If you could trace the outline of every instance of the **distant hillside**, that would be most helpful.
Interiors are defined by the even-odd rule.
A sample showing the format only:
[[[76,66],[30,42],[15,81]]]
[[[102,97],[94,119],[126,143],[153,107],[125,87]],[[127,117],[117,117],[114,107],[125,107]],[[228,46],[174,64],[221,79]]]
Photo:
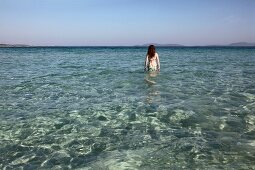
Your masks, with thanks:
[[[31,47],[29,45],[21,44],[0,44],[0,47]]]
[[[193,45],[195,46],[189,45],[173,44],[166,44],[150,43],[139,45],[134,45],[134,47],[147,47],[152,44],[156,46],[157,47],[255,47],[255,43],[241,42],[236,42],[238,43],[233,43],[225,45],[216,45],[218,44],[212,45]],[[32,44],[32,46],[24,44],[0,44],[0,48],[3,47],[77,47],[75,46],[33,46]],[[85,46],[76,46],[79,47],[87,47]]]
[[[163,44],[151,43],[147,43],[149,44],[137,45],[135,46],[142,46],[142,47],[146,46],[146,47],[150,45],[154,45],[160,47],[160,46],[163,47],[181,47],[185,45],[175,44]]]
[[[216,45],[218,44],[212,45],[197,45],[199,46],[195,45],[194,46],[192,45],[187,45],[189,46],[178,44],[163,44],[151,43],[140,45],[135,45],[137,46],[146,47],[152,44],[159,47],[226,47],[230,46],[235,47],[251,47],[255,46],[255,43],[241,42],[236,42],[238,43],[233,43],[225,45]]]
[[[230,46],[255,46],[255,43],[239,42],[235,43],[232,43],[228,45]]]

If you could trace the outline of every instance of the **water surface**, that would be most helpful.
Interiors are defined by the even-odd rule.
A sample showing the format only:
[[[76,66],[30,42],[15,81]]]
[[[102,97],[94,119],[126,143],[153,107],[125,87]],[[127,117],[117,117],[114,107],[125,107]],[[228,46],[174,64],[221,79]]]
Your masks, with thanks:
[[[143,64],[147,48],[111,47],[91,47],[81,48],[0,48],[0,168],[7,169],[114,169],[255,169],[255,48],[158,48],[161,64],[161,73],[153,75],[143,72]],[[156,84],[145,82],[146,78]]]

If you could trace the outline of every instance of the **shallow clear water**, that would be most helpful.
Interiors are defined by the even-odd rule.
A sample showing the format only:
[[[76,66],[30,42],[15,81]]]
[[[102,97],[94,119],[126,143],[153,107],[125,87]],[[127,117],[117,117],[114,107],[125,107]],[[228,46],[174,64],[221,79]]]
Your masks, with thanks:
[[[143,73],[143,64],[147,48],[93,48],[0,48],[0,169],[41,169],[168,169],[255,169],[255,48],[158,48],[161,64],[161,72],[157,74]],[[150,83],[144,79],[156,82]]]

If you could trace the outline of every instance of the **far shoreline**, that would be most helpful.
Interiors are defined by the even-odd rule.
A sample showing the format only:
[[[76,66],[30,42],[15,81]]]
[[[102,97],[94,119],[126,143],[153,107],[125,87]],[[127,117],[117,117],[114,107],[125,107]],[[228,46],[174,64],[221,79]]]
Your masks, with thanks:
[[[161,48],[161,47],[164,48],[244,48],[242,47],[248,48],[253,48],[255,47],[255,43],[251,43],[241,42],[239,43],[235,43],[223,45],[190,45],[172,44],[160,44],[154,43],[138,45],[35,45],[17,44],[0,44],[0,48],[119,48],[126,48],[124,47],[131,48],[142,48],[147,47],[151,44],[154,44],[156,47]]]
[[[0,48],[147,48],[147,46],[0,46]],[[157,46],[157,48],[255,48],[255,46]]]

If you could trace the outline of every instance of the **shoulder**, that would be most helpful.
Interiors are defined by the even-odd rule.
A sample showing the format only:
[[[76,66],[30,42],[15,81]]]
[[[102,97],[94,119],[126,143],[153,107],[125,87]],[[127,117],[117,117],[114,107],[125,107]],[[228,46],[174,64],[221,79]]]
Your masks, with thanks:
[[[155,53],[155,56],[158,57],[159,57],[158,53]]]

